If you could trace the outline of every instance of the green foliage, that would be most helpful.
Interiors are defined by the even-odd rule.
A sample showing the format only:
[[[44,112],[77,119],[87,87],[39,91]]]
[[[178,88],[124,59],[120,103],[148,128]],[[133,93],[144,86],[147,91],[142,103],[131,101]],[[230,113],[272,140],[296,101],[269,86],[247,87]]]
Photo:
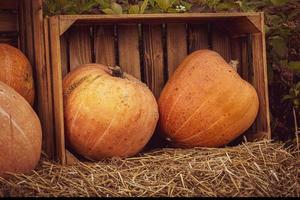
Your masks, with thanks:
[[[90,14],[94,13],[101,14],[132,14],[155,13],[162,13],[166,12],[173,13],[186,12],[190,10],[192,6],[189,2],[182,0],[146,0],[138,1],[134,4],[129,3],[129,0],[121,1],[99,0],[45,0],[45,6],[44,11],[45,15],[49,15],[68,14]]]

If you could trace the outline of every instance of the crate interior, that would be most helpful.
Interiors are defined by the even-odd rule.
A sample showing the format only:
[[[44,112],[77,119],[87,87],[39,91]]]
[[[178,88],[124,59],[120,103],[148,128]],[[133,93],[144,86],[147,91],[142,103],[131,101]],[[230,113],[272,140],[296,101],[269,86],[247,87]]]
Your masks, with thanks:
[[[15,0],[11,0],[13,1],[1,1],[0,4],[0,43],[6,43],[16,47],[19,47],[19,33],[18,18],[19,14],[17,1]]]
[[[193,22],[187,23],[183,22],[161,23],[124,23],[112,24],[104,23],[74,24],[60,37],[62,69],[63,77],[69,72],[81,64],[90,63],[99,63],[112,66],[118,65],[126,72],[141,80],[147,84],[157,98],[168,79],[182,60],[190,53],[199,49],[211,49],[220,53],[226,61],[235,60],[239,62],[237,70],[241,77],[251,83],[253,74],[251,63],[251,34],[246,34],[234,35],[223,28],[221,28],[219,23],[201,21],[201,23]],[[150,147],[162,147],[165,143],[156,131],[148,145],[149,149]],[[255,124],[246,131],[251,132],[254,128]],[[242,138],[242,136],[232,143],[235,143]]]

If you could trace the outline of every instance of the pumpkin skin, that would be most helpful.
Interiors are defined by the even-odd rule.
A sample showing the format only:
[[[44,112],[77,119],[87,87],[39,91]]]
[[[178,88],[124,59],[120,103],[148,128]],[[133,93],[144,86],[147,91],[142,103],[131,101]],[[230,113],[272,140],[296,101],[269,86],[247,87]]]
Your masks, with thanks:
[[[112,71],[106,66],[99,64],[85,64],[80,66],[65,76],[63,80],[64,113],[67,144],[74,150],[82,156],[91,160],[99,160],[109,157],[126,157],[135,155],[143,148],[150,139],[154,132],[158,119],[158,106],[154,96],[146,85],[124,72],[124,78],[116,77],[112,76]]]
[[[33,78],[32,71],[32,67],[29,61],[25,55],[18,49],[10,45],[6,44],[0,44],[0,81],[8,85],[14,89],[20,94],[29,102],[31,106],[34,104],[34,98],[35,94]]]
[[[220,147],[225,145],[232,141],[249,128],[254,121],[258,111],[259,103],[256,91],[252,85],[242,79],[224,59],[216,52],[209,50],[198,50],[187,56],[182,62],[168,81],[161,94],[158,101],[160,115],[159,126],[162,132],[175,146],[188,147]]]
[[[5,172],[18,173],[25,173],[35,168],[39,160],[41,154],[42,134],[40,121],[33,109],[23,97],[13,89],[0,81],[0,153],[0,177],[9,177]]]

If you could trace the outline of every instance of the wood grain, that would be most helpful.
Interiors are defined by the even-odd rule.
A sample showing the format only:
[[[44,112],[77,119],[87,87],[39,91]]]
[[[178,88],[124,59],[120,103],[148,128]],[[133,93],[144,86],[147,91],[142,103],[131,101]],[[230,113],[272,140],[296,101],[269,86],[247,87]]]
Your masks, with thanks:
[[[95,33],[94,34],[94,45],[95,59],[96,63],[98,63],[111,66],[115,66],[116,64],[115,40],[114,33],[115,27],[112,25],[105,25],[101,26],[96,26],[94,29]]]
[[[44,63],[45,61],[44,66],[41,72],[40,77],[44,79],[42,83],[41,88],[42,88],[41,95],[45,95],[41,98],[47,98],[42,100],[46,101],[39,104],[43,104],[43,105],[40,111],[44,121],[43,129],[46,129],[43,133],[44,140],[43,149],[45,152],[49,157],[49,159],[54,159],[55,157],[55,143],[53,109],[53,103],[52,96],[53,98],[52,89],[51,69],[50,58],[50,54],[49,27],[49,19],[45,17],[44,22],[44,59],[45,57]]]
[[[215,25],[213,25],[212,28],[212,49],[217,52],[228,62],[231,60],[231,51],[230,40],[228,34],[222,30],[218,29],[219,28]]]
[[[62,73],[62,77],[64,77],[70,70],[69,61],[70,63],[68,52],[69,54],[68,41],[68,34],[66,33],[64,34],[60,37],[61,60]]]
[[[17,10],[18,0],[1,0],[0,3],[0,9],[8,9]]]
[[[237,70],[237,71],[240,75],[241,76],[242,69],[241,68],[242,59],[241,56],[242,56],[241,53],[241,38],[237,37],[239,38],[230,38],[231,52],[231,59],[234,60],[238,61]]]
[[[152,91],[153,92],[155,97],[158,98],[163,87],[165,82],[164,77],[163,45],[162,40],[162,30],[161,25],[157,24],[146,24],[142,26],[143,36],[144,59],[144,79],[146,83]]]
[[[77,27],[72,27],[69,34],[69,57],[70,63],[69,61],[70,67],[70,71],[71,71],[77,67],[77,66],[88,63],[91,63],[92,61],[91,35],[90,28],[89,26],[75,26]]]
[[[250,83],[252,83],[251,80],[250,72],[249,67],[250,69],[249,62],[249,52],[248,41],[248,37],[242,37],[241,40],[241,74],[242,78]]]
[[[0,32],[18,32],[18,27],[17,14],[11,13],[0,13]]]
[[[51,85],[50,74],[50,66],[46,66],[45,53],[45,46],[49,46],[48,39],[46,45],[45,44],[45,40],[43,18],[42,4],[42,0],[36,0],[32,5],[33,32],[34,39],[35,63],[35,80],[36,98],[38,115],[40,119],[42,125],[43,135],[43,149],[50,159],[52,159],[54,155],[54,143],[53,124],[52,101],[51,88],[47,87]],[[48,32],[46,29],[46,35]]]
[[[139,47],[139,32],[137,24],[127,24],[125,25],[118,25],[118,39],[119,65],[123,71],[128,73],[132,75],[138,79],[141,80],[140,58]]]
[[[63,112],[62,79],[61,61],[60,48],[60,40],[59,21],[57,16],[55,16],[50,18],[49,27],[50,25],[50,41],[51,55],[52,75],[53,89],[54,111],[55,132],[56,146],[56,156],[58,160],[59,160],[61,164],[65,164],[66,162],[65,142],[64,133],[64,116]]]
[[[28,0],[23,0],[24,4],[23,5],[24,12],[22,13],[25,14],[21,17],[23,17],[25,21],[24,28],[26,28],[22,31],[25,31],[25,38],[22,38],[25,40],[25,44],[26,48],[25,53],[32,65],[34,65],[34,49],[33,44],[34,46],[33,32],[32,13],[32,1]]]
[[[183,60],[187,55],[187,35],[186,24],[178,23],[170,23],[168,24],[167,25],[167,34],[166,38],[167,42],[167,56],[168,74],[169,79],[178,66]]]
[[[269,107],[268,90],[267,67],[266,55],[265,36],[263,32],[259,34],[252,34],[252,45],[253,67],[253,84],[258,94],[259,100],[259,112],[256,121],[256,129],[257,127],[256,133],[264,132],[267,139],[271,139],[271,131],[270,124]],[[261,25],[262,27],[264,25],[263,14],[261,16],[262,20]],[[261,138],[261,135],[256,136]]]
[[[202,49],[210,49],[208,30],[208,25],[206,24],[189,24],[188,28],[189,28],[188,42],[189,44],[188,52],[191,53],[197,50]]]

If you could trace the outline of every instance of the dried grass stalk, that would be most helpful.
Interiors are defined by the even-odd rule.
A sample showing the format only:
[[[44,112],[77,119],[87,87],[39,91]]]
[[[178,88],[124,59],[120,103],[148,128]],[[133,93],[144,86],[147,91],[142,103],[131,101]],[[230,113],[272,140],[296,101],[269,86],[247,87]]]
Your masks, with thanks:
[[[282,143],[267,141],[262,141],[251,143],[245,143],[236,147],[218,148],[206,148],[176,149],[168,148],[155,150],[135,157],[123,159],[114,158],[95,163],[87,162],[81,162],[71,166],[62,166],[51,162],[43,158],[36,170],[29,174],[15,174],[8,180],[0,179],[0,197],[11,196],[17,197],[26,196],[58,197],[63,196],[80,196],[84,197],[91,196],[113,197],[128,196],[159,196],[184,197],[201,196],[208,197],[259,196],[285,197],[286,196],[299,197],[300,190],[299,185],[299,151],[290,147],[284,147]]]

